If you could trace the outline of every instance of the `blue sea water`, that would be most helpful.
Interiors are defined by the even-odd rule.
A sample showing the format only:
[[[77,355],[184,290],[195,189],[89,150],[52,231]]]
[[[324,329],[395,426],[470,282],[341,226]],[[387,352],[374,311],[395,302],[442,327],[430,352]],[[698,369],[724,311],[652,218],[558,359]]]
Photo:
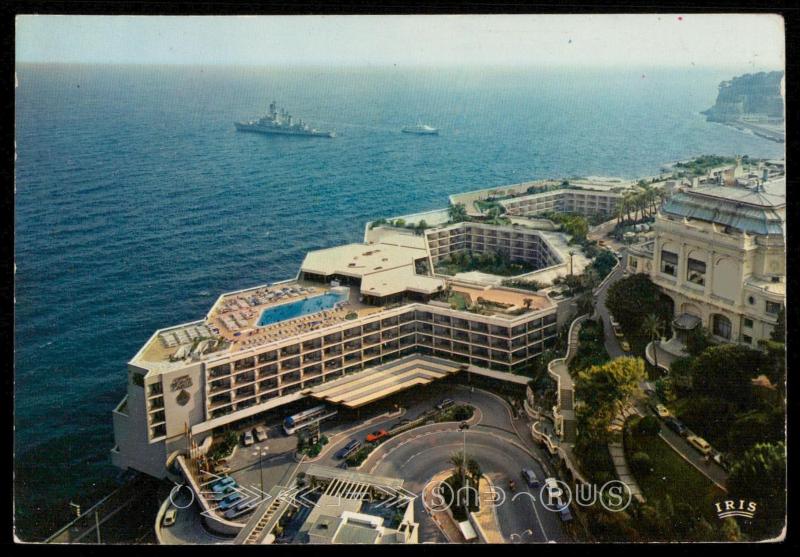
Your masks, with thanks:
[[[689,70],[622,69],[603,71],[462,68],[438,69],[357,69],[19,65],[16,95],[15,486],[19,533],[46,531],[60,524],[76,496],[91,502],[116,474],[107,455],[113,443],[111,411],[125,393],[126,363],[155,329],[200,318],[219,293],[293,277],[306,251],[361,239],[365,220],[442,207],[451,193],[548,177],[614,175],[629,177],[657,173],[662,163],[706,153],[782,157],[784,146],[708,122],[698,112],[714,104],[718,82],[732,77],[723,71],[697,68]],[[336,140],[236,134],[232,121],[262,115],[272,99],[317,126],[337,129]],[[439,138],[401,135],[400,128],[419,120],[442,129]]]

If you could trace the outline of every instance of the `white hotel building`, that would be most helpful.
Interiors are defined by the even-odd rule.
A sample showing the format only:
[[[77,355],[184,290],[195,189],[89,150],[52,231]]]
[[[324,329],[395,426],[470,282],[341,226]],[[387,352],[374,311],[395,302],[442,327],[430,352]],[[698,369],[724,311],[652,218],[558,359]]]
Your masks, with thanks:
[[[187,431],[199,442],[210,441],[212,433],[275,408],[307,397],[335,402],[330,393],[348,391],[351,408],[427,380],[454,373],[469,366],[473,371],[510,372],[524,365],[554,343],[558,325],[568,317],[569,300],[558,302],[533,292],[493,286],[462,283],[431,272],[440,257],[460,248],[481,252],[507,248],[510,257],[549,269],[566,266],[566,257],[533,230],[494,226],[462,224],[431,229],[421,235],[393,230],[369,230],[366,236],[378,240],[309,252],[295,280],[223,294],[201,320],[155,331],[128,364],[127,394],[113,411],[115,442],[111,458],[116,465],[163,478],[168,457],[175,452],[187,450]],[[450,288],[475,301],[482,299],[481,312],[454,309],[440,298]],[[355,393],[345,386],[364,376]],[[377,367],[383,379],[373,383]]]

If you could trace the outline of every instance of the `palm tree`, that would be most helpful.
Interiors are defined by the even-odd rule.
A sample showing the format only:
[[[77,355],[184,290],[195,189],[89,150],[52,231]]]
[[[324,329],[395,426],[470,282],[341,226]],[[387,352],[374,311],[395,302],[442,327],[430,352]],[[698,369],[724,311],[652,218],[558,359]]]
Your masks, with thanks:
[[[481,468],[478,462],[470,457],[467,462],[467,472],[471,480],[477,488],[479,483],[483,476]]]
[[[663,328],[663,323],[660,317],[655,314],[650,314],[645,316],[642,326],[643,332],[648,335],[653,343],[653,347],[654,363],[657,370],[658,368],[656,339],[660,339],[661,332]]]
[[[465,205],[462,203],[457,203],[448,207],[448,214],[451,222],[456,223],[465,221],[468,217]]]
[[[464,452],[458,452],[452,454],[450,458],[450,462],[454,467],[453,474],[458,477],[462,477],[465,471],[464,458]]]
[[[634,199],[636,194],[633,192],[628,192],[624,194],[622,200],[622,204],[625,212],[626,218],[626,222],[631,222],[631,211],[634,207]]]

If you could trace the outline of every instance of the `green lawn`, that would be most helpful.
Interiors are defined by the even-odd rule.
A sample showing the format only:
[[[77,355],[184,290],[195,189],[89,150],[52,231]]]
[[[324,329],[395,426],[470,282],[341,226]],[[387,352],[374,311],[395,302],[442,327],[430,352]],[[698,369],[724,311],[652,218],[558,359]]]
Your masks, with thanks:
[[[725,493],[680,456],[664,441],[659,436],[651,437],[641,436],[631,433],[628,427],[625,445],[627,459],[635,452],[642,451],[651,456],[652,472],[646,475],[637,475],[636,479],[646,499],[656,501],[663,500],[668,493],[673,502],[684,501],[692,505],[713,524],[717,520],[713,504],[725,498]]]
[[[448,303],[452,306],[455,305],[455,309],[460,310],[464,310],[471,304],[471,300],[468,294],[453,291],[448,299]]]

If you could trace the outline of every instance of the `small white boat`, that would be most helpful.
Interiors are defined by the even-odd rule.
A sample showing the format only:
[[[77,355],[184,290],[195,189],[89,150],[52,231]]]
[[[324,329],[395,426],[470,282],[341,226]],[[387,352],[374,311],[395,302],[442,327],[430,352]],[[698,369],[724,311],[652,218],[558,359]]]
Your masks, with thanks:
[[[418,122],[416,126],[409,126],[403,127],[401,131],[405,133],[421,135],[439,135],[439,130],[431,126],[422,124]]]

